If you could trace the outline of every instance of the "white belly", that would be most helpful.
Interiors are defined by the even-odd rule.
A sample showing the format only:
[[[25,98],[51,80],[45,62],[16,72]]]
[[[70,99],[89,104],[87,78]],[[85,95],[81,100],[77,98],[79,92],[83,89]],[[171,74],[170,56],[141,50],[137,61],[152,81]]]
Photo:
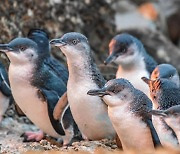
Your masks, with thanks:
[[[171,146],[175,147],[176,146],[177,148],[178,144],[177,141],[172,135],[171,131],[166,129],[163,123],[160,119],[160,117],[156,116],[152,116],[152,118],[153,124],[156,130],[162,145],[164,146],[168,146],[173,147]]]
[[[133,86],[137,89],[141,90],[143,92],[148,96],[149,96],[149,88],[147,84],[140,78],[145,77],[149,78],[149,73],[145,70],[135,70],[130,72],[121,70],[118,69],[117,73],[116,74],[116,78],[124,78],[130,81]]]
[[[108,107],[108,112],[109,116],[118,135],[120,139],[124,150],[131,149],[140,149],[138,150],[147,149],[153,149],[154,147],[154,146],[150,130],[144,122],[139,118],[134,116],[127,108],[127,104],[122,106]]]
[[[9,103],[10,99],[4,95],[3,96],[2,92],[0,92],[0,123],[2,119],[2,117],[6,111],[9,105]]]
[[[165,118],[165,120],[168,125],[169,126],[173,129],[177,137],[179,142],[180,142],[180,116],[176,116],[176,117],[171,116],[167,118]]]
[[[87,95],[87,92],[91,89],[97,89],[97,86],[93,83],[87,79],[87,80],[76,83],[69,81],[68,82],[68,98],[73,116],[80,130],[88,139],[95,140],[106,138],[114,138],[115,136],[115,132],[108,116],[107,109],[107,107],[101,100],[98,96],[93,96]]]
[[[55,131],[51,124],[48,114],[47,105],[47,103],[40,100],[37,95],[37,90],[36,88],[31,86],[28,80],[31,75],[31,71],[26,71],[28,70],[32,70],[31,66],[13,66],[11,63],[9,70],[9,78],[13,96],[16,102],[21,109],[32,122],[37,126],[44,132],[51,136],[55,137],[59,137],[59,136]]]

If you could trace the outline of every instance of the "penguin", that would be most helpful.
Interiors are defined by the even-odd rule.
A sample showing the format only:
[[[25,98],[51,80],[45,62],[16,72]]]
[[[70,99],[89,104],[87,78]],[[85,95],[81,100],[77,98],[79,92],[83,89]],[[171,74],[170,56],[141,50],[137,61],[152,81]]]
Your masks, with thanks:
[[[49,38],[48,34],[45,30],[41,29],[31,29],[28,33],[27,37],[31,39],[37,43],[39,47],[39,51],[38,49],[39,54],[43,54],[46,53],[46,57],[47,56],[50,58],[46,58],[44,62],[49,68],[53,69],[56,74],[61,78],[66,85],[67,85],[68,77],[68,71],[66,67],[56,59],[50,55],[51,50],[51,46],[49,44]]]
[[[63,115],[65,115],[65,111],[71,112],[67,103],[66,85],[61,78],[59,78],[57,74],[54,70],[47,66],[46,59],[49,58],[49,52],[42,53],[42,46],[38,44],[30,38],[15,38],[7,44],[0,44],[0,50],[5,53],[8,57],[10,61],[9,72],[9,79],[13,96],[16,102],[21,109],[24,113],[35,125],[39,127],[41,131],[38,133],[34,133],[30,132],[26,134],[29,137],[28,140],[34,139],[34,137],[37,142],[43,138],[43,132],[55,138],[63,139],[63,144],[66,145],[70,143],[72,138],[74,134],[73,125],[73,118],[70,112],[67,116],[68,120],[65,124],[62,121]]]
[[[147,95],[149,95],[149,92],[148,87],[140,78],[144,76],[149,78],[150,75],[156,66],[157,64],[155,60],[148,54],[143,46],[142,42],[130,34],[124,33],[116,35],[110,42],[109,45],[109,55],[105,61],[104,60],[105,65],[106,65],[112,62],[116,63],[118,65],[118,69],[116,73],[116,78],[124,78],[130,81],[134,87],[142,91]]]
[[[156,67],[151,74],[151,75],[150,79],[153,80],[155,80],[159,78],[165,78],[170,80],[176,84],[177,84],[178,88],[180,85],[179,75],[178,72],[176,68],[170,64],[159,64],[161,65],[157,65]]]
[[[133,87],[133,86],[128,80],[121,78],[117,79],[113,79],[108,81],[105,85],[105,86],[99,89],[95,89],[88,91],[88,94],[94,96],[98,96],[102,97],[103,101],[108,105],[108,114],[113,125],[122,143],[123,150],[136,149],[140,150],[145,149],[153,149],[153,148],[161,145],[158,136],[154,127],[151,120],[151,116],[149,112],[152,108],[152,104],[150,100],[144,93],[137,89]]]
[[[37,29],[31,29],[28,33],[27,37],[37,43],[39,50],[38,49],[39,54],[46,54],[46,58],[44,60],[44,65],[45,65],[55,72],[58,77],[62,79],[62,80],[65,84],[67,87],[68,75],[68,71],[66,67],[56,59],[50,55],[51,49],[51,47],[49,43],[49,37],[48,33],[44,30],[43,29],[39,29],[35,28]],[[72,138],[72,135],[73,134],[69,134],[72,139],[72,142],[77,139],[80,140],[82,139],[81,134],[73,118],[69,107],[68,107],[64,114],[63,119],[63,124],[67,127],[65,128],[69,128],[73,129],[74,133],[73,131],[74,137]],[[68,130],[72,133],[71,131],[70,129]],[[64,109],[63,107],[62,111]],[[59,112],[58,114],[60,114]],[[26,136],[25,138],[27,138]]]
[[[179,88],[176,83],[175,83],[168,79],[164,78],[159,78],[155,80],[151,80],[147,78],[144,77],[141,79],[149,85],[151,99],[152,99],[153,106],[153,110],[166,110],[173,106],[178,105],[179,105],[180,101],[179,94],[180,96],[180,92]],[[169,126],[168,125],[164,119],[158,116],[154,116],[153,114],[152,119],[153,123],[156,130],[159,136],[161,142],[163,146],[177,147],[179,143],[176,135],[172,128]]]
[[[98,140],[106,138],[111,139],[115,138],[116,133],[108,116],[107,107],[98,96],[94,97],[87,95],[87,91],[88,91],[92,88],[98,88],[102,87],[105,83],[105,81],[99,70],[93,60],[91,50],[89,45],[88,40],[83,34],[75,32],[70,32],[65,34],[60,38],[51,40],[49,44],[59,47],[66,57],[67,58],[67,62],[69,73],[69,77],[67,87],[67,94],[69,103],[74,119],[78,126],[81,132],[84,139],[91,140]]]
[[[3,117],[3,116],[8,108],[11,103],[12,105],[13,99],[11,91],[9,84],[8,75],[6,70],[3,64],[0,61],[0,122],[2,121]]]
[[[180,142],[180,105],[177,105],[173,106],[165,110],[152,110],[150,113],[153,115],[157,116],[161,116],[165,121],[170,128],[172,128],[176,135],[178,139],[178,142]]]

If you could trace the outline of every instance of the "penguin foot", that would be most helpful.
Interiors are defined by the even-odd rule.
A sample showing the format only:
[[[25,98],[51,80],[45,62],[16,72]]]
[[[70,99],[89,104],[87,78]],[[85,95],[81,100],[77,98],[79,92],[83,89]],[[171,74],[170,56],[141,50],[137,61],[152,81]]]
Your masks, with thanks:
[[[89,141],[88,137],[82,133],[80,134],[82,134],[82,138],[86,141]]]
[[[63,142],[63,146],[71,146],[73,144],[71,143],[78,142],[79,142],[83,140],[83,138],[78,136],[79,137],[73,137],[68,143],[67,140],[64,140]]]
[[[53,137],[49,136],[45,136],[45,139],[52,144],[58,146],[58,147],[62,147],[63,145],[63,139],[61,138],[62,139],[57,139]]]
[[[24,142],[37,142],[43,139],[44,137],[44,133],[42,131],[34,132],[29,131],[24,133],[20,136],[24,138],[23,141]]]

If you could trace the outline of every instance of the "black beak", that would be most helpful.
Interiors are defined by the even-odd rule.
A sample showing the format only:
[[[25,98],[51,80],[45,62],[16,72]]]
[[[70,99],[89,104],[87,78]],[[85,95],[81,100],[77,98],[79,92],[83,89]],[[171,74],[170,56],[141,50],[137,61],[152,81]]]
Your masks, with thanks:
[[[111,53],[104,62],[105,66],[106,65],[110,63],[116,59],[116,57],[114,53],[112,51],[112,55]]]
[[[152,115],[158,116],[167,117],[167,115],[164,111],[160,110],[151,110],[149,113]]]
[[[68,44],[64,42],[60,39],[52,39],[50,42],[50,44],[60,47],[67,45]]]
[[[140,78],[146,83],[149,85],[149,84],[151,80],[145,77]]]
[[[0,44],[0,51],[5,52],[14,51],[8,44]]]
[[[101,88],[103,89],[93,90],[89,90],[87,93],[88,95],[97,96],[103,97],[105,95],[109,95],[109,93],[107,93],[105,88]]]

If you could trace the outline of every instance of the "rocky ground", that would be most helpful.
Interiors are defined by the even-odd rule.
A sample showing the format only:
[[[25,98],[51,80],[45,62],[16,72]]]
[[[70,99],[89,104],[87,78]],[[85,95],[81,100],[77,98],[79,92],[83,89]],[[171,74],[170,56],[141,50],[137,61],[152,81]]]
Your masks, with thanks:
[[[48,138],[40,141],[41,142],[28,142],[24,143],[22,137],[20,137],[23,132],[28,131],[34,131],[38,130],[35,126],[29,123],[21,122],[27,120],[26,118],[22,119],[23,118],[18,118],[6,117],[2,122],[0,128],[0,153],[4,153],[2,154],[9,153],[22,153],[30,151],[45,151],[54,150],[63,152],[74,151],[74,152],[81,151],[91,152],[91,153],[97,149],[98,148],[106,149],[108,151],[112,151],[117,150],[117,147],[114,141],[107,140],[95,141],[86,141],[74,142],[71,146],[67,146],[63,147],[59,144],[53,140]]]
[[[42,140],[39,142],[28,142],[24,143],[22,138],[20,136],[23,132],[29,130],[36,131],[37,129],[34,125],[30,124],[26,118],[17,118],[17,119],[10,117],[6,117],[2,122],[0,126],[0,153],[3,154],[17,154],[21,153],[26,154],[64,154],[68,153],[72,154],[76,153],[81,154],[180,154],[180,150],[176,149],[169,149],[169,148],[150,151],[149,150],[145,151],[135,151],[131,150],[124,152],[118,149],[114,141],[106,140],[106,139],[99,141],[85,141],[75,142],[70,146],[66,146],[62,147],[56,144],[52,140],[46,139]],[[23,122],[24,120],[28,122],[27,123]]]
[[[115,142],[115,141],[108,140],[106,139],[98,141],[83,141],[75,142],[70,146],[63,146],[51,138],[47,137],[39,142],[23,142],[23,138],[19,136],[21,136],[25,131],[38,131],[38,128],[31,123],[26,117],[20,117],[14,112],[13,105],[8,109],[4,118],[0,124],[0,154],[17,154],[21,153],[30,154],[56,154],[70,153],[95,154],[112,154],[110,153],[124,154],[170,154],[168,153],[175,154],[180,154],[180,150],[178,149],[160,149],[152,151],[146,150],[148,151],[128,151],[124,152],[118,148]]]
[[[7,153],[22,153],[31,151],[35,152],[49,151],[49,152],[53,150],[54,151],[69,152],[77,152],[81,151],[88,152],[92,153],[93,152],[100,148],[104,149],[110,152],[113,151],[117,150],[117,146],[115,142],[115,141],[108,140],[94,141],[85,141],[75,142],[70,146],[66,146],[62,147],[62,145],[51,138],[47,137],[39,142],[23,142],[23,138],[19,136],[21,136],[25,131],[38,131],[38,128],[31,123],[27,117],[23,117],[23,116],[19,117],[14,110],[14,106],[12,105],[11,105],[5,115],[0,125],[0,153],[6,154]]]

